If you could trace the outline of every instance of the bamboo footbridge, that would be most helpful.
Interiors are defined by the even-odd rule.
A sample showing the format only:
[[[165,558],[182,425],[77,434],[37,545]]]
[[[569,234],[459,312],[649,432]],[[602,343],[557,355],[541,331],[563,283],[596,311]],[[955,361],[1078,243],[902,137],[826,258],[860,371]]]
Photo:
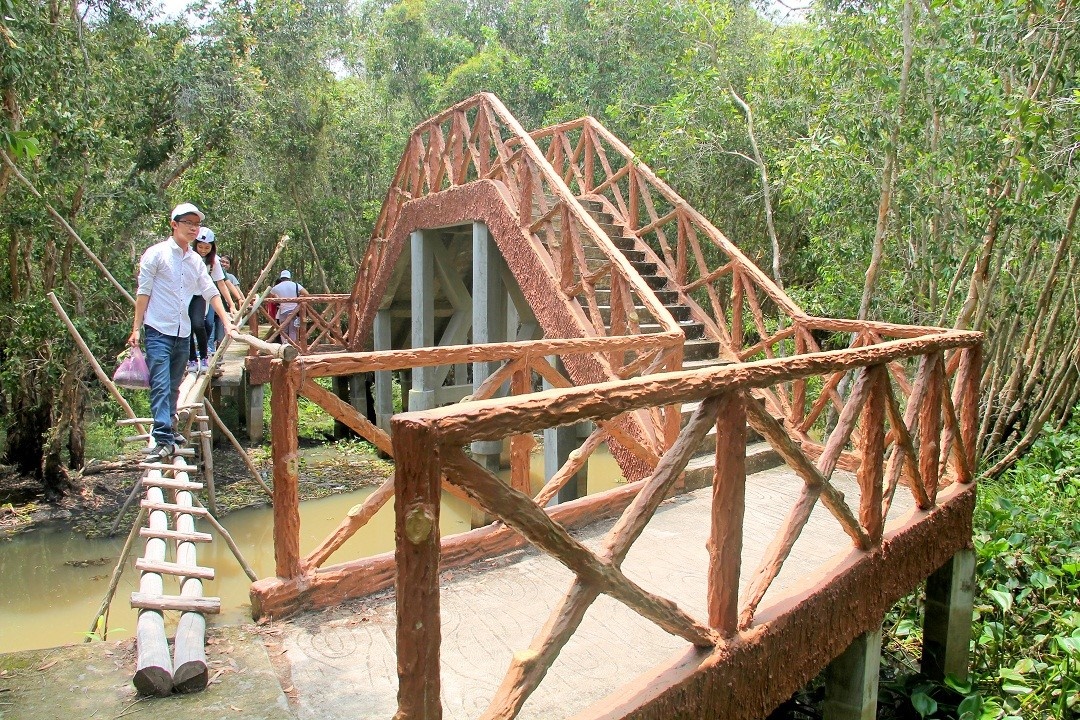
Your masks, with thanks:
[[[892,603],[926,583],[924,673],[966,674],[981,334],[944,328],[815,317],[804,312],[734,244],[592,117],[527,133],[494,95],[480,94],[430,119],[413,130],[350,293],[299,298],[300,336],[289,356],[249,349],[247,382],[271,387],[275,576],[252,583],[251,600],[255,619],[280,619],[366,597],[361,614],[374,635],[349,634],[366,659],[337,667],[325,653],[313,669],[300,639],[288,657],[298,690],[371,699],[369,717],[689,717],[762,718],[823,669],[827,672],[827,717],[871,717],[882,619]],[[395,460],[395,476],[348,513],[336,531],[303,555],[299,531],[297,402],[303,396]],[[340,559],[334,554],[392,498],[396,551],[371,557]],[[466,613],[460,603],[502,583],[523,587],[519,594],[547,597],[527,613],[498,603]],[[474,529],[442,538],[439,501],[446,492],[474,506]],[[588,495],[583,474],[605,446],[626,482]],[[586,662],[582,648],[604,648],[595,631],[597,618],[609,628],[611,673]],[[257,307],[251,329],[270,327],[258,347],[274,349],[280,329]],[[686,558],[668,571],[641,562]],[[672,503],[700,513],[677,522]],[[492,656],[481,664],[464,649],[475,646]],[[355,388],[373,384],[373,405]],[[394,383],[400,385],[402,412],[394,404]],[[184,474],[178,465],[147,472]],[[530,479],[543,457],[539,487]],[[557,571],[531,570],[534,560]]]

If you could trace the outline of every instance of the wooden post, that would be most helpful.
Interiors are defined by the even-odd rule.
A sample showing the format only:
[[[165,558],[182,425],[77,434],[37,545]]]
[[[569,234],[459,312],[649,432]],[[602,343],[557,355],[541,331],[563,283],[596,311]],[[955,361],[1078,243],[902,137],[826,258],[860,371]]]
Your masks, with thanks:
[[[883,384],[889,382],[887,369],[882,365],[867,368],[869,389],[862,416],[862,428],[863,440],[861,450],[861,459],[857,475],[860,488],[860,523],[875,547],[880,544],[883,531],[882,502],[883,488],[884,424],[887,400],[886,389]]]
[[[801,425],[805,417],[806,389],[806,378],[797,378],[792,383],[792,397],[790,421],[793,427],[797,427]],[[795,341],[795,356],[807,354],[808,348],[804,333],[810,332],[801,328],[796,332]]]
[[[919,409],[919,467],[926,494],[932,503],[935,502],[939,477],[939,464],[942,406],[942,398],[944,374],[943,356],[939,351],[924,357],[926,379],[923,397]]]
[[[173,667],[165,632],[163,611],[143,608],[139,611],[137,623],[137,662],[133,683],[140,695],[168,696],[173,690]],[[163,582],[160,573],[143,571],[140,579],[139,592],[146,595],[163,595]],[[150,562],[163,562],[166,557],[166,542],[163,538],[152,537],[147,539],[143,557]],[[149,513],[149,529],[159,531],[168,529],[168,519],[165,511],[155,510]],[[161,488],[147,487],[147,500],[160,504],[165,501]]]
[[[982,344],[961,350],[961,358],[955,381],[954,402],[959,418],[960,434],[969,459],[968,465],[973,473],[977,467],[979,444],[978,432],[979,422],[980,381],[982,369]],[[972,482],[973,476],[963,475],[958,478],[961,483]]]
[[[973,550],[965,549],[958,552],[942,567],[929,576],[926,582],[926,597],[923,636],[922,672],[931,679],[942,680],[948,675],[953,675],[963,681],[967,679],[974,595],[975,554]]]
[[[440,696],[441,683],[439,662],[441,638],[438,579],[440,554],[439,514],[440,510],[440,449],[426,426],[394,420],[392,438],[395,459],[395,523],[397,576],[395,586],[397,617],[398,701],[396,720],[440,720],[442,711]]]
[[[531,433],[519,433],[511,436],[510,443],[511,487],[528,496],[532,497],[531,486],[531,454],[536,442]],[[511,383],[511,390],[514,395],[524,395],[530,392],[531,371],[529,366],[524,366],[514,374]]]
[[[825,689],[826,693],[823,711],[823,720],[874,720],[877,714],[878,683],[882,632],[880,627],[875,630],[858,636],[839,657],[835,658],[826,669]]]
[[[298,406],[299,373],[292,363],[277,360],[271,368],[271,444],[273,467],[273,497],[275,560],[276,574],[282,578],[293,578],[302,574],[299,547],[299,483]]]
[[[708,579],[708,607],[710,627],[726,636],[734,634],[738,628],[738,594],[740,577],[745,503],[746,397],[741,390],[721,395],[716,422],[716,443],[715,466],[713,482],[710,537],[707,544],[710,560]]]
[[[199,430],[199,442],[201,453],[203,478],[207,493],[207,507],[214,516],[218,514],[216,502],[216,491],[214,479],[214,470],[213,449],[209,419],[209,410],[205,409],[212,403],[203,399],[203,409],[205,420],[200,420],[198,424]]]

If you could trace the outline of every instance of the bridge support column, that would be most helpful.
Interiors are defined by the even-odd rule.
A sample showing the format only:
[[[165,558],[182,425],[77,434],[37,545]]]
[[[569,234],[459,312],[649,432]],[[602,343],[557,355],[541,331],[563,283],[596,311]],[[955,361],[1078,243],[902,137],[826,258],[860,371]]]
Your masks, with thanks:
[[[346,376],[334,376],[333,381],[334,393],[340,398],[347,402],[365,418],[369,417],[367,397],[364,385],[364,378],[362,374]],[[334,425],[334,439],[356,437],[356,433],[336,419]]]
[[[946,564],[929,576],[926,582],[926,595],[923,638],[922,672],[930,678],[940,680],[950,674],[962,680],[968,679],[969,649],[973,611],[975,550],[965,549],[956,553]]]
[[[473,223],[473,234],[472,343],[479,344],[506,341],[507,293],[502,280],[501,266],[504,261],[487,228],[483,223]],[[492,472],[497,472],[501,467],[501,455],[504,442],[500,441],[477,441],[470,445],[476,461]],[[499,368],[502,363],[494,362],[478,362],[473,364],[473,390],[478,389],[485,379]],[[503,395],[501,388],[495,395]]]
[[[385,432],[390,433],[390,419],[394,412],[392,389],[392,379],[393,371],[389,370],[375,371],[375,389],[374,387],[376,425]],[[375,351],[390,350],[392,338],[391,333],[391,314],[389,309],[381,309],[376,312],[373,328],[373,346]]]
[[[578,425],[572,425],[544,429],[544,472],[545,482],[549,481],[568,460],[571,453],[580,446]],[[579,484],[586,476],[588,464],[560,489],[552,504],[558,504],[579,498],[583,494],[579,488]],[[549,356],[548,361],[560,374],[565,374],[565,368],[557,356]],[[546,379],[543,384],[545,390],[554,388]]]
[[[254,385],[246,382],[246,421],[249,441],[255,444],[261,444],[264,437],[264,384]]]
[[[856,638],[841,655],[832,661],[826,669],[825,696],[823,711],[823,720],[875,720],[877,713],[878,681],[881,650],[882,632],[879,626],[877,630],[865,633]]]
[[[412,348],[431,347],[435,345],[434,289],[435,258],[431,243],[438,240],[428,236],[422,229],[411,233],[411,300]],[[409,410],[433,409],[436,405],[436,367],[415,367],[412,372],[412,387],[409,392]]]

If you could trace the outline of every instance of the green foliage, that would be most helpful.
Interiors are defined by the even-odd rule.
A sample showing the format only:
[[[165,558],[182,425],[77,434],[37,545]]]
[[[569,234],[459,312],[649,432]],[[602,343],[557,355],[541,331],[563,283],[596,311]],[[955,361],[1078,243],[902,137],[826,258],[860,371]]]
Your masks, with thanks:
[[[981,485],[975,515],[976,583],[972,680],[968,685],[952,680],[944,686],[929,683],[913,673],[902,674],[895,682],[883,683],[883,698],[903,716],[899,709],[910,705],[922,717],[1021,718],[1070,718],[1080,711],[1080,609],[1076,605],[1080,587],[1080,421],[1076,419],[1062,432],[1047,431],[1027,456],[999,480]],[[917,643],[918,598],[913,597],[899,603],[886,625],[892,627],[890,646],[903,649]],[[901,657],[914,655],[911,650],[902,650]]]

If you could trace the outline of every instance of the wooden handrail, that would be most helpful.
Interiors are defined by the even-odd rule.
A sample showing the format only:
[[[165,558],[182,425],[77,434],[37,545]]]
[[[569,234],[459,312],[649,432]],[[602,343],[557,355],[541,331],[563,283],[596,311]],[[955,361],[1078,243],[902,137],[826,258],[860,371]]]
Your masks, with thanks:
[[[905,449],[927,484],[911,489],[917,500],[932,502],[938,485],[939,460],[952,454],[938,442],[950,432],[967,436],[953,450],[969,454],[952,465],[954,480],[970,472],[973,425],[946,418],[955,402],[966,418],[971,412],[967,394],[978,393],[969,368],[978,360],[982,334],[964,331],[929,332],[919,338],[905,338],[836,351],[821,352],[699,371],[673,373],[396,415],[392,422],[395,454],[417,459],[400,464],[395,476],[398,574],[397,603],[399,651],[423,660],[399,665],[400,718],[425,717],[439,712],[439,654],[438,577],[439,552],[437,495],[431,479],[447,473],[496,517],[575,572],[576,580],[527,652],[517,654],[484,717],[514,717],[529,694],[537,686],[599,592],[608,593],[667,630],[696,644],[718,642],[720,636],[752,625],[757,606],[780,569],[819,497],[840,521],[858,550],[869,551],[880,545],[888,503],[882,498],[885,422],[902,431]],[[703,400],[702,406],[596,553],[578,544],[539,507],[472,462],[459,448],[471,441],[492,439],[590,419],[599,423],[615,414],[659,404]],[[725,577],[726,582],[709,585],[709,631],[661,595],[642,592],[620,574],[619,561],[715,418],[718,427],[716,484],[732,499],[713,506],[709,577]],[[756,572],[743,608],[730,588],[738,586],[740,557],[729,548],[739,546],[743,526],[729,515],[742,512],[744,466],[734,460],[747,420],[766,437],[805,481],[804,491]],[[857,381],[817,462],[812,463],[779,423],[754,402],[737,400],[771,384],[860,369]],[[858,422],[863,431],[859,506],[854,514],[829,479]],[[920,358],[919,397],[911,400],[909,417],[901,419],[890,395],[888,365],[896,361]],[[962,349],[965,373],[950,399],[943,356],[949,349]],[[561,482],[579,467],[581,458],[572,458],[555,480]],[[919,432],[919,451],[914,450],[908,432]]]

